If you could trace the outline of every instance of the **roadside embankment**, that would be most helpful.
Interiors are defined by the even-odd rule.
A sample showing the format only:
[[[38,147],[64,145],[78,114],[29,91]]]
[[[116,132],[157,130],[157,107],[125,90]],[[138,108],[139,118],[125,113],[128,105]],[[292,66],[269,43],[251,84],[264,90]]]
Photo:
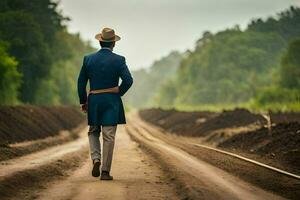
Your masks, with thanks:
[[[46,137],[59,135],[61,131],[66,130],[71,130],[75,128],[85,120],[84,116],[74,107],[64,106],[51,107],[43,106],[36,106],[26,105],[24,106],[0,106],[0,140],[2,145],[31,140],[41,139]]]
[[[42,150],[49,147],[62,144],[73,140],[77,138],[79,133],[85,126],[85,117],[73,107],[62,106],[56,107],[42,107],[25,105],[27,106],[0,106],[0,161],[2,161],[25,155],[31,153]]]
[[[149,109],[138,112],[142,119],[166,130],[167,132],[183,136],[193,137],[199,142],[234,152],[289,171],[296,173],[300,173],[299,165],[300,155],[300,113],[270,113],[271,124],[268,127],[267,120],[261,114],[253,113],[245,109],[238,109],[231,111],[224,111],[221,113],[199,112],[181,112],[174,110]]]

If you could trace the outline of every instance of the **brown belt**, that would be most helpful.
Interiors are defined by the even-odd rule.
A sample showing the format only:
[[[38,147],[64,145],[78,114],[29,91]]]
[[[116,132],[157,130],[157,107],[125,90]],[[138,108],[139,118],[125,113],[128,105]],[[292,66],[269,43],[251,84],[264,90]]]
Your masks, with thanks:
[[[108,93],[119,93],[119,87],[118,86],[116,87],[104,89],[92,90],[90,90],[89,94],[93,94]]]

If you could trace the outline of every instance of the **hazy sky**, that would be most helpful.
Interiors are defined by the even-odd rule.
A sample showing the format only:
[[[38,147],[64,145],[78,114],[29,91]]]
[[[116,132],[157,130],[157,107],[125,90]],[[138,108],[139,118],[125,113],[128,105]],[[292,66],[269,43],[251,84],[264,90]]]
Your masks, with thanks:
[[[115,50],[116,52],[125,56],[130,69],[137,69],[143,67],[148,67],[155,60],[166,55],[172,50],[177,50],[182,51],[193,48],[195,42],[202,35],[203,31],[208,30],[214,32],[239,24],[243,29],[252,18],[265,17],[272,15],[287,8],[291,5],[296,5],[300,6],[300,0],[104,0],[61,0],[61,7],[65,15],[69,16],[72,20],[69,24],[69,30],[72,32],[79,32],[85,40],[91,40],[93,45],[98,48],[98,42],[94,39],[94,35],[104,27],[109,27],[114,28],[116,32],[122,39],[117,44]]]

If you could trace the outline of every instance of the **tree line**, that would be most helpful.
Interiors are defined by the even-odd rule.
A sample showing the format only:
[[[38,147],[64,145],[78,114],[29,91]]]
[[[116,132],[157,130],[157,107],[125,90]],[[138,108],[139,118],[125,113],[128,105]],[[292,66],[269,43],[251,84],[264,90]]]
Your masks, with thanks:
[[[195,44],[195,48],[182,53],[175,51],[164,57],[155,61],[149,69],[143,69],[132,72],[136,83],[126,97],[127,102],[133,107],[158,106],[164,107],[193,108],[208,105],[225,107],[229,105],[241,105],[255,108],[300,110],[300,104],[300,9],[296,7],[291,7],[275,16],[264,19],[253,19],[243,31],[238,26],[214,33],[206,31]],[[0,5],[0,104],[15,104],[26,103],[44,105],[71,104],[77,104],[76,85],[77,75],[82,63],[82,56],[94,50],[89,43],[82,40],[79,34],[72,34],[68,32],[66,24],[70,19],[64,16],[58,8],[58,4],[49,0],[34,0],[30,1],[16,0],[1,0]]]
[[[79,34],[72,34],[68,32],[66,25],[70,19],[64,16],[58,8],[58,3],[48,0],[33,0],[29,1],[17,0],[2,0],[0,3],[0,104],[13,104],[26,103],[44,105],[71,104],[77,103],[76,88],[76,77],[82,62],[82,56],[86,53],[94,50],[89,43],[82,40]]]
[[[181,58],[178,65],[174,64],[176,71],[166,80],[159,84],[156,94],[146,101],[151,102],[150,106],[171,107],[185,109],[207,107],[227,107],[246,106],[254,109],[293,110],[300,110],[300,9],[296,7],[291,7],[275,16],[264,19],[255,19],[250,22],[245,30],[241,30],[238,26],[214,33],[208,31],[204,32],[202,36],[196,43],[194,49],[186,52]],[[161,68],[161,74],[166,69]],[[153,76],[152,73],[147,76]],[[150,85],[154,83],[149,82]]]

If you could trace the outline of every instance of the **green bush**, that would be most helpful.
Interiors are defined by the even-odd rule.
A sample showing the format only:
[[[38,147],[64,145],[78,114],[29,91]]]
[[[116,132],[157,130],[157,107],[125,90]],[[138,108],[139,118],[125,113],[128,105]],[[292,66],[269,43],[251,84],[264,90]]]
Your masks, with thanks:
[[[0,103],[3,104],[13,104],[17,103],[17,98],[18,92],[17,92],[21,82],[21,75],[17,70],[17,61],[7,53],[7,44],[3,42],[0,42]]]
[[[286,52],[283,56],[281,62],[280,75],[281,83],[282,87],[290,88],[291,89],[296,88],[300,88],[300,39],[296,39],[292,41],[291,41]]]
[[[291,89],[276,87],[268,87],[270,88],[265,88],[258,90],[252,102],[252,107],[256,109],[268,110],[283,111],[295,111],[300,110],[300,89]]]

